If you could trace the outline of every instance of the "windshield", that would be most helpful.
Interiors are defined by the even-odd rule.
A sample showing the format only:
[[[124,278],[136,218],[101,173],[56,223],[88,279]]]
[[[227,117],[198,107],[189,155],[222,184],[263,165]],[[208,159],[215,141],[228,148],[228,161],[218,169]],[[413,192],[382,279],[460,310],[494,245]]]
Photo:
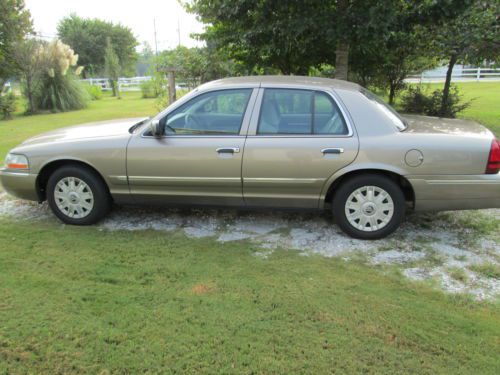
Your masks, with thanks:
[[[366,89],[362,89],[361,91],[363,95],[364,95],[370,100],[375,103],[378,109],[384,113],[391,121],[396,128],[400,131],[404,131],[407,127],[407,124],[403,118],[389,105],[379,97]]]

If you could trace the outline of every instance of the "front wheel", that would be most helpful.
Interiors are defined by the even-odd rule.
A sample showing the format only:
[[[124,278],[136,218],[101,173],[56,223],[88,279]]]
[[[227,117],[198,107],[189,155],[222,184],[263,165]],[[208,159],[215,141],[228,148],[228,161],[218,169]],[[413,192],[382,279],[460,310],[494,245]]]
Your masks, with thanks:
[[[378,239],[383,238],[394,232],[400,226],[405,214],[405,197],[400,187],[389,178],[372,174],[374,175],[362,175],[351,178],[341,184],[335,193],[333,200],[333,214],[338,224],[344,232],[352,237],[362,239]]]
[[[47,184],[47,198],[49,206],[55,215],[62,221],[67,224],[76,225],[88,225],[93,224],[100,220],[109,212],[111,205],[111,200],[106,186],[102,180],[96,173],[89,169],[78,166],[69,165],[60,168],[53,173],[50,177]]]

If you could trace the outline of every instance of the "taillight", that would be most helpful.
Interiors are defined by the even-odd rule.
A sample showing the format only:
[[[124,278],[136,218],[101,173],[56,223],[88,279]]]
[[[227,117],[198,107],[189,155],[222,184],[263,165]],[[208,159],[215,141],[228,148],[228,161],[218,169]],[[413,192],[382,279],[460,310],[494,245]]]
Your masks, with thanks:
[[[500,141],[495,139],[492,142],[486,169],[486,174],[495,174],[499,172],[500,170]]]

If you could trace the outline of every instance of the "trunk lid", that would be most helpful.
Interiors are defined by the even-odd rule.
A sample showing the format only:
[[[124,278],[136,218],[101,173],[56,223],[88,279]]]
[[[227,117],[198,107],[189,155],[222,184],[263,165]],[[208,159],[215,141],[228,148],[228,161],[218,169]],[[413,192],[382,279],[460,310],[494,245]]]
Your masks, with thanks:
[[[409,127],[404,131],[409,133],[430,134],[444,134],[460,136],[493,138],[493,135],[490,130],[479,124],[471,120],[442,118],[416,115],[403,115]]]

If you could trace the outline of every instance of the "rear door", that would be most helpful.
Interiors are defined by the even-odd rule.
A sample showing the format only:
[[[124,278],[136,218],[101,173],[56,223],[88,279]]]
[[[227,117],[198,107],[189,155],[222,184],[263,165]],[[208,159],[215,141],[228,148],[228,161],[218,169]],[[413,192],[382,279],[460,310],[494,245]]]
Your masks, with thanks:
[[[246,204],[252,206],[264,206],[314,208],[318,208],[320,194],[327,179],[334,173],[352,162],[358,153],[358,140],[349,119],[332,92],[327,91],[292,88],[267,87],[259,90],[256,107],[251,122],[245,146],[242,171],[243,181],[243,195]]]

